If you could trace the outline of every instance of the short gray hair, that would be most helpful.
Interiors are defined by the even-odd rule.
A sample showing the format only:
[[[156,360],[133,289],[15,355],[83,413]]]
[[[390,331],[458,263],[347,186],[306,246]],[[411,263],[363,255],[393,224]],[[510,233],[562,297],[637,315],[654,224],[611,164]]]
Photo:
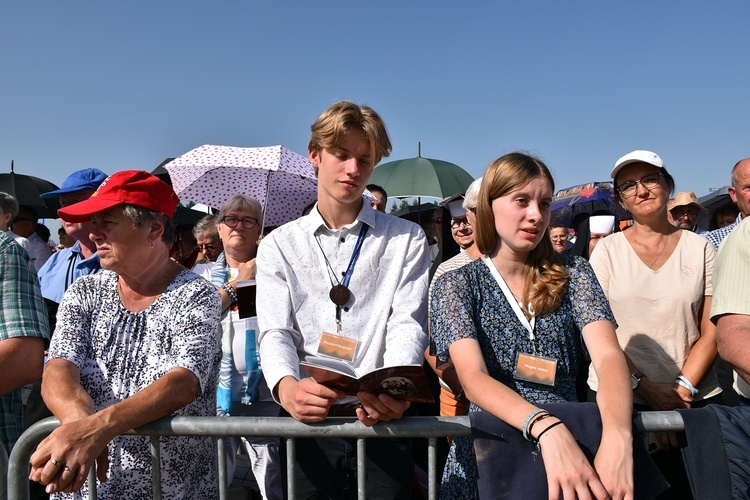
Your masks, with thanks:
[[[218,237],[217,222],[217,215],[210,214],[201,218],[194,226],[192,231],[194,236],[197,238],[198,236],[207,231],[211,231],[214,236]]]
[[[218,215],[218,221],[221,221],[228,212],[237,211],[249,211],[255,214],[258,221],[259,226],[263,227],[263,210],[261,204],[254,198],[239,193],[231,196],[229,199],[221,208]]]
[[[0,208],[4,214],[9,213],[14,217],[18,214],[19,209],[19,205],[15,197],[5,192],[0,192]]]
[[[174,244],[176,232],[176,227],[171,218],[160,212],[152,210],[142,207],[130,204],[125,204],[123,210],[123,215],[132,222],[135,227],[139,229],[154,221],[158,221],[162,223],[164,227],[164,231],[162,235],[161,239],[169,248]]]
[[[482,177],[480,177],[473,181],[467,189],[462,203],[462,207],[466,210],[476,208],[477,202],[482,180]]]

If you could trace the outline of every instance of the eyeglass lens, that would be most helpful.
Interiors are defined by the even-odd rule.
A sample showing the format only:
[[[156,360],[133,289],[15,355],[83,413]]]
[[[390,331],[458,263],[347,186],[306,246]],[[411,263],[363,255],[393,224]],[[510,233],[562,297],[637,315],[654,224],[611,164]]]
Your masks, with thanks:
[[[641,184],[645,188],[649,190],[653,189],[659,182],[660,172],[656,172],[643,176],[639,181],[627,181],[617,186],[620,193],[627,196],[631,196],[636,193],[638,184]]]
[[[241,222],[243,227],[246,229],[250,229],[256,226],[258,223],[257,219],[251,218],[239,218],[231,216],[223,217],[223,221],[228,227],[233,228],[237,226],[237,224]]]
[[[462,218],[460,219],[452,219],[451,222],[451,226],[454,230],[455,229],[459,228],[462,223],[465,227],[471,227],[471,225],[467,218]]]

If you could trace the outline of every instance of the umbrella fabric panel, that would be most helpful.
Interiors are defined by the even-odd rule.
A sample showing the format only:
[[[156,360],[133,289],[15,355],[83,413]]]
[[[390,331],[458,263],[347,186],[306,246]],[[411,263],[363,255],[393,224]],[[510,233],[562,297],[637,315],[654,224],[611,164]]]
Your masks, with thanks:
[[[296,219],[302,216],[302,212],[305,207],[317,199],[317,181],[299,176],[298,174],[280,171],[271,173],[269,177],[268,201],[263,203],[265,214],[264,226],[277,226]]]
[[[191,167],[179,170],[180,174],[190,173],[195,176],[192,182],[180,188],[174,188],[181,200],[189,200],[205,204],[212,207],[219,208],[234,194],[239,193],[255,198],[264,206],[265,202],[265,192],[269,171],[257,169],[250,169],[246,167],[220,167],[201,173],[203,169]],[[173,182],[178,182],[174,179],[178,174],[172,174]]]
[[[207,144],[194,149],[170,162],[166,166],[174,184],[175,190],[181,190],[192,181],[191,177],[181,173],[175,168],[188,166],[206,172],[218,167],[234,167],[259,169],[271,171],[282,170],[305,176],[314,176],[314,172],[307,158],[295,153],[280,145],[265,147],[257,147],[253,148],[212,145]]]
[[[573,217],[579,213],[591,213],[597,210],[608,210],[617,216],[619,220],[626,220],[633,217],[616,201],[613,184],[609,182],[591,182],[584,184],[562,189],[556,193],[551,206],[551,225],[571,227]]]
[[[57,211],[60,207],[58,198],[43,199],[39,197],[41,194],[59,189],[55,184],[37,177],[15,173],[5,173],[0,175],[0,191],[13,195],[17,200],[20,205],[27,205],[33,207],[40,218],[58,218]]]
[[[315,199],[317,194],[317,179],[312,166],[307,158],[280,146],[249,148],[209,145],[203,145],[188,152],[166,165],[176,193],[180,198],[219,208],[234,194],[240,193],[258,200],[264,208],[266,226],[279,225],[299,217],[304,207]]]
[[[410,159],[399,160],[383,164],[375,168],[370,178],[369,182],[383,187],[388,193],[389,197],[430,197],[443,198],[458,193],[464,193],[474,179],[470,174],[457,165],[439,160],[418,157]]]

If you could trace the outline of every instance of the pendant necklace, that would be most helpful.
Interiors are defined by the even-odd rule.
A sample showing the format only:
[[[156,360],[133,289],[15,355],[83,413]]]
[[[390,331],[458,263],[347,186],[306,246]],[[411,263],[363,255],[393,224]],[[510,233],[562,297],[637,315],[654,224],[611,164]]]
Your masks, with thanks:
[[[672,234],[669,234],[663,241],[661,248],[655,259],[651,263],[646,265],[649,269],[653,269],[654,264],[656,263],[663,253],[665,249],[667,244],[671,238]],[[645,246],[640,242],[638,241],[635,232],[634,235],[634,240],[640,246]]]
[[[318,238],[315,238],[323,256],[331,276],[336,280],[336,284],[331,283],[333,285],[329,293],[330,300],[339,308],[348,302],[351,297],[351,290],[348,288],[355,265],[359,257],[364,237],[367,231],[369,226],[363,223],[348,266],[342,281],[339,281],[336,274],[327,257]]]

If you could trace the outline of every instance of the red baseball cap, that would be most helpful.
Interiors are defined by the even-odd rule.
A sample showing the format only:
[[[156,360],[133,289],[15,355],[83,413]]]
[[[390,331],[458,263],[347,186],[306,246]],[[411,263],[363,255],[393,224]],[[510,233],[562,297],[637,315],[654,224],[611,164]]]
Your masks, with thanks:
[[[121,204],[130,204],[159,212],[171,218],[174,214],[179,199],[171,187],[157,177],[143,170],[125,170],[113,174],[105,179],[94,193],[86,200],[65,207],[58,210],[58,215],[67,222],[84,222],[90,220],[91,215],[108,209]]]

